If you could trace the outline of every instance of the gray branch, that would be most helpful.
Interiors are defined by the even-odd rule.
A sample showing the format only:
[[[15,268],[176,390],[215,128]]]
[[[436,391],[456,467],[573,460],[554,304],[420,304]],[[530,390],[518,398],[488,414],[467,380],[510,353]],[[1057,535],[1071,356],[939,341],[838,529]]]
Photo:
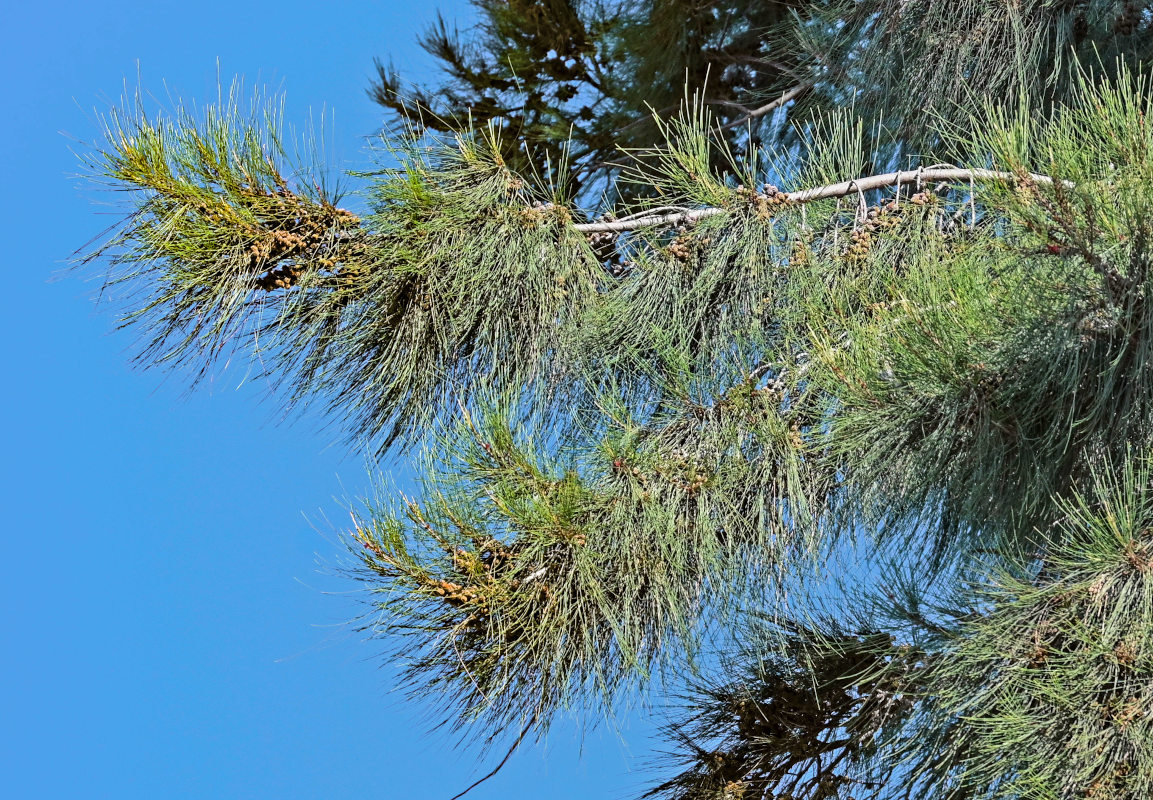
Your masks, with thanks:
[[[797,191],[780,193],[775,197],[782,197],[790,204],[797,205],[827,199],[838,198],[895,185],[916,185],[931,182],[1018,182],[1022,177],[1017,173],[993,170],[932,167],[924,169],[914,169],[885,173]],[[675,213],[652,214],[636,216],[623,220],[576,224],[575,229],[584,233],[610,232],[617,233],[645,228],[693,223],[706,218],[726,213],[726,208],[710,207]],[[1049,176],[1028,172],[1027,180],[1039,185],[1053,185],[1054,179]],[[1062,186],[1073,189],[1074,183],[1062,180]]]

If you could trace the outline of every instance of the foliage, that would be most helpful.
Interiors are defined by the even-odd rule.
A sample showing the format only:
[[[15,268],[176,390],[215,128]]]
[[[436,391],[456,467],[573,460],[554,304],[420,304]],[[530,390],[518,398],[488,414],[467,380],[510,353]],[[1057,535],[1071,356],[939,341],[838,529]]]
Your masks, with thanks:
[[[1026,92],[1035,110],[1041,112],[1073,96],[1079,64],[1093,64],[1102,72],[1112,75],[1121,57],[1146,65],[1153,56],[1149,3],[1108,0],[1026,0],[1011,3],[983,0],[952,3],[887,0],[862,3],[849,0],[814,3],[794,31],[795,48],[806,54],[800,59],[813,75],[817,90],[812,96],[815,107],[826,108],[849,102],[867,119],[884,119],[895,134],[891,142],[906,153],[925,152],[927,148],[945,144],[945,157],[957,157],[925,122],[936,118],[964,124],[976,102],[989,98],[1014,98]]]
[[[1092,490],[1059,503],[1062,516],[1051,535],[1046,555],[1027,570],[999,574],[993,583],[976,588],[974,600],[989,610],[961,626],[946,658],[938,658],[925,686],[934,708],[933,721],[950,729],[939,763],[951,765],[944,777],[973,797],[1067,798],[1144,797],[1153,791],[1153,671],[1153,560],[1151,474],[1148,459],[1127,462],[1120,473],[1106,471],[1096,475]]]
[[[885,784],[870,769],[891,734],[890,726],[900,727],[915,704],[924,653],[906,645],[895,646],[884,632],[849,632],[827,619],[824,631],[780,622],[767,631],[764,621],[745,632],[755,642],[782,640],[775,652],[761,653],[749,648],[722,662],[722,682],[698,682],[686,698],[687,706],[666,726],[665,735],[677,748],[674,758],[682,770],[646,796],[692,800],[786,796],[828,798],[847,792],[869,791]],[[880,761],[886,779],[892,776],[896,763]]]
[[[1153,142],[1143,3],[967,1],[948,19],[933,5],[878,2],[763,4],[763,20],[741,5],[602,5],[482,4],[485,43],[478,54],[443,35],[430,43],[454,68],[455,88],[437,95],[457,115],[385,134],[378,169],[361,175],[370,212],[354,216],[287,154],[275,105],[243,108],[235,92],[207,111],[151,120],[138,103],[112,113],[91,171],[135,199],[128,220],[88,257],[110,261],[109,289],[128,293],[127,323],[144,331],[143,362],[207,370],[222,353],[251,352],[290,405],[320,400],[356,442],[403,454],[422,441],[420,496],[403,499],[385,490],[358,507],[347,540],[373,603],[363,623],[405,664],[404,684],[462,738],[520,743],[564,713],[613,715],[630,703],[682,691],[686,707],[667,726],[676,771],[652,790],[663,798],[1141,797],[1150,793],[1148,515],[1153,408],[1150,242],[1153,231]],[[600,178],[616,192],[610,214],[588,194],[601,132],[614,131],[642,79],[681,91],[652,50],[622,48],[657,25],[679,27],[687,43],[669,58],[730,58],[732,41],[784,72],[807,69],[788,135],[770,125],[736,134],[731,110],[705,86],[676,113],[660,110]],[[557,122],[610,60],[618,63],[621,89],[568,137]],[[882,174],[921,147],[956,159]],[[386,73],[380,99],[402,109]],[[432,95],[405,109],[427,121]],[[1079,66],[1093,35],[1100,52]],[[977,97],[954,91],[962,75]],[[1102,61],[1115,48],[1132,61]],[[531,99],[546,86],[558,100]]]
[[[291,402],[325,398],[356,435],[383,436],[381,447],[416,435],[443,404],[489,386],[527,384],[550,375],[545,363],[558,355],[558,319],[575,316],[593,292],[593,279],[599,268],[585,240],[567,227],[570,211],[549,201],[549,187],[537,189],[505,168],[490,132],[458,137],[429,148],[404,139],[391,151],[403,166],[373,174],[372,213],[364,219],[334,205],[335,198],[283,176],[299,173],[280,144],[279,118],[256,102],[252,113],[243,113],[234,91],[220,109],[209,107],[202,123],[180,108],[171,121],[152,122],[139,108],[113,112],[106,131],[106,148],[90,160],[93,176],[138,194],[141,203],[126,225],[86,258],[106,257],[127,269],[111,275],[109,285],[147,294],[124,320],[147,329],[152,336],[140,354],[144,362],[177,366],[205,353],[211,359],[248,337],[269,378],[288,386]]]
[[[507,406],[474,420],[468,413],[424,464],[425,500],[407,500],[392,510],[371,503],[359,514],[354,539],[361,546],[362,574],[382,597],[387,620],[377,632],[399,630],[406,635],[395,640],[399,652],[421,651],[406,673],[413,692],[436,698],[448,721],[483,716],[482,731],[498,732],[513,724],[543,731],[556,711],[584,705],[611,709],[613,700],[665,665],[691,659],[705,616],[725,617],[742,588],[760,582],[774,565],[803,552],[814,533],[810,510],[821,498],[809,499],[798,434],[777,409],[772,392],[739,384],[710,409],[684,396],[639,421],[620,405],[602,409],[606,424],[599,438],[583,437],[572,445],[542,451],[526,430],[513,431]]]
[[[400,70],[380,62],[371,97],[405,121],[428,131],[451,132],[471,124],[483,128],[491,122],[501,134],[502,157],[517,170],[558,158],[569,150],[577,166],[570,187],[574,192],[591,183],[605,189],[603,178],[620,164],[619,147],[649,146],[659,138],[659,121],[676,113],[686,86],[709,86],[707,103],[727,123],[746,117],[755,103],[798,82],[789,63],[765,57],[763,31],[786,24],[794,2],[734,0],[704,3],[681,0],[512,0],[472,0],[477,23],[465,37],[442,18],[422,39],[423,48],[439,61],[447,79],[431,88],[407,85]]]
[[[1110,75],[1121,56],[1146,65],[1153,57],[1153,18],[1143,0],[966,0],[956,3],[879,0],[695,1],[685,0],[473,0],[476,24],[464,35],[442,18],[422,39],[423,48],[439,62],[446,79],[430,87],[407,85],[401,71],[381,63],[369,95],[400,118],[425,130],[442,132],[494,122],[503,134],[503,157],[518,170],[571,152],[575,166],[572,190],[590,187],[626,201],[646,186],[616,182],[619,170],[631,163],[619,150],[648,147],[662,140],[661,122],[677,112],[687,86],[698,92],[729,142],[751,139],[796,144],[806,141],[772,114],[774,98],[796,89],[793,121],[815,121],[848,104],[865,120],[887,123],[888,134],[872,168],[915,153],[952,160],[959,157],[930,121],[966,122],[974,99],[1028,94],[1038,111],[1069,99],[1078,64],[1093,64]]]
[[[363,269],[366,256],[355,235],[359,220],[352,213],[335,207],[336,200],[317,185],[288,185],[279,105],[256,102],[246,108],[236,87],[216,106],[207,107],[201,122],[189,108],[177,108],[171,119],[150,120],[140,94],[105,118],[104,148],[86,158],[93,177],[119,190],[131,190],[141,199],[133,213],[113,236],[87,256],[88,260],[108,256],[111,268],[108,287],[128,292],[129,319],[156,334],[144,346],[141,358],[158,363],[181,363],[206,355],[206,368],[228,341],[260,329],[259,319],[270,298],[286,299],[275,290],[300,285],[302,289],[326,289],[334,285],[336,263],[350,270]]]

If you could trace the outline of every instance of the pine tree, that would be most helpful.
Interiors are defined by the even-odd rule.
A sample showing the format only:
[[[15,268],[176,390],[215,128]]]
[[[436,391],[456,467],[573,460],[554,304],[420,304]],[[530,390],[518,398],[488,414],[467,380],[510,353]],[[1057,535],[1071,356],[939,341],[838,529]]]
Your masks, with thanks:
[[[131,300],[124,322],[145,333],[141,362],[204,374],[221,355],[251,352],[291,405],[321,402],[355,441],[419,464],[424,491],[412,499],[384,490],[361,505],[346,538],[374,609],[364,623],[405,664],[405,684],[465,740],[516,748],[544,736],[560,712],[595,718],[639,698],[669,707],[665,767],[650,795],[665,798],[1141,798],[1153,796],[1153,138],[1153,3],[1073,0],[685,4],[668,0],[623,4],[481,1],[482,37],[462,44],[441,26],[427,44],[451,66],[448,85],[405,96],[397,75],[384,68],[374,95],[408,120],[385,133],[380,169],[361,175],[369,212],[355,215],[289,154],[276,104],[230,97],[200,115],[184,109],[154,120],[137,100],[109,113],[103,146],[87,159],[93,176],[134,193],[131,214],[89,256]],[[713,66],[750,65],[720,91]],[[677,48],[640,47],[675,28]],[[647,101],[651,120],[621,133]]]

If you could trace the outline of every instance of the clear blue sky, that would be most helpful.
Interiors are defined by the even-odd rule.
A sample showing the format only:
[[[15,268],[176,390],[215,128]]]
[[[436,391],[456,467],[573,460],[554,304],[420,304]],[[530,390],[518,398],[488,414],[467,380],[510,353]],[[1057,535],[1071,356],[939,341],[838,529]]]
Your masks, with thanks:
[[[93,306],[98,283],[62,272],[71,253],[110,223],[101,195],[80,185],[70,146],[97,133],[91,116],[140,72],[146,88],[194,100],[214,96],[217,71],[284,88],[292,121],[324,106],[336,111],[336,155],[351,167],[366,164],[359,143],[382,119],[364,93],[375,55],[389,55],[413,77],[429,76],[430,62],[413,43],[436,9],[416,2],[193,2],[180,4],[108,1],[8,3],[3,46],[3,227],[7,254],[0,336],[8,378],[1,397],[5,516],[0,604],[5,630],[0,667],[0,796],[12,798],[448,798],[480,774],[472,753],[454,751],[447,736],[424,734],[420,710],[390,691],[392,672],[378,659],[379,645],[364,642],[343,624],[359,607],[343,593],[353,587],[317,568],[343,552],[320,518],[340,519],[339,497],[359,494],[368,483],[360,460],[308,417],[285,426],[260,386],[238,386],[241,375],[229,371],[189,396],[180,381],[130,369],[132,334],[114,331],[110,311]],[[627,736],[635,757],[612,734],[593,734],[581,745],[571,728],[554,733],[546,749],[522,752],[502,774],[474,792],[473,798],[618,798],[635,796],[650,743],[637,722]],[[438,2],[449,18],[469,21],[462,0]]]

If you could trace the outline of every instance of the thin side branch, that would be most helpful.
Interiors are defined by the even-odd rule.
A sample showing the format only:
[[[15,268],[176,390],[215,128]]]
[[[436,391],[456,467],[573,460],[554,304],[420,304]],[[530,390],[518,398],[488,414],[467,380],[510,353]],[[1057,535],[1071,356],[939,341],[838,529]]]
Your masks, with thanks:
[[[788,204],[800,204],[841,197],[896,185],[915,185],[931,182],[1017,182],[1026,181],[1041,185],[1053,185],[1054,179],[1050,176],[1033,173],[1023,175],[1011,172],[979,169],[945,168],[936,167],[925,169],[914,169],[885,173],[797,191],[779,193],[776,197],[783,197]],[[623,220],[577,224],[574,228],[583,233],[596,233],[601,232],[620,233],[648,227],[685,224],[691,223],[727,212],[725,208],[711,207],[683,212],[645,215]],[[1066,188],[1074,188],[1071,181],[1061,181]]]
[[[700,101],[701,105],[728,107],[741,113],[740,117],[715,127],[717,131],[727,130],[769,113],[798,97],[812,87],[806,82],[785,90],[780,97],[753,110],[738,102],[718,99],[704,99]],[[658,122],[667,115],[684,107],[682,103],[667,106],[635,120],[625,125],[615,132],[619,134],[638,126],[655,120]]]
[[[740,117],[718,126],[718,130],[725,130],[739,126],[751,120],[765,115],[783,106],[787,103],[803,94],[812,87],[807,83],[802,83],[787,90],[778,98],[762,106],[748,111]]]

